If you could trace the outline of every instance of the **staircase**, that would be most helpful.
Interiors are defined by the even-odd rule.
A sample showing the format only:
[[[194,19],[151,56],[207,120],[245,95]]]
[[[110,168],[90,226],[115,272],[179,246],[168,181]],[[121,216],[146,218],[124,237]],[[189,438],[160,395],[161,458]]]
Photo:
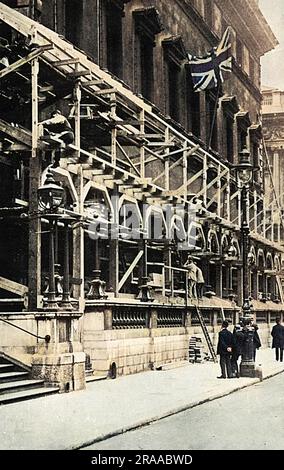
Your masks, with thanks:
[[[34,380],[29,378],[30,374],[30,369],[19,362],[0,352],[0,405],[5,404],[12,403],[25,400],[39,397],[51,394],[58,393],[59,389],[58,387],[44,387],[44,380]]]

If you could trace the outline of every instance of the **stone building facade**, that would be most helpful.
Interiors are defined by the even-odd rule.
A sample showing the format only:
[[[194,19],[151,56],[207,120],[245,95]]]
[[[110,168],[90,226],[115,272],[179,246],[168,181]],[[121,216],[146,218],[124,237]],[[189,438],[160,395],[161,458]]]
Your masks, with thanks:
[[[284,171],[283,148],[284,150],[284,123],[283,119],[284,115],[284,92],[278,89],[264,87],[262,92],[263,96],[262,116],[264,140],[266,160],[265,168],[266,188],[270,190],[266,192],[266,223],[268,233],[271,239],[283,244],[283,224],[281,215],[275,208],[275,204],[279,205],[283,212],[283,193],[282,186]],[[275,192],[276,199],[271,197],[271,192]]]
[[[1,307],[1,350],[33,366],[36,376],[43,370],[44,356],[68,354],[86,352],[88,365],[97,373],[131,373],[187,358],[189,336],[202,334],[198,313],[203,317],[214,343],[223,317],[237,322],[242,302],[241,194],[235,171],[239,153],[246,148],[255,169],[249,195],[250,260],[249,285],[252,307],[266,345],[271,321],[283,311],[282,281],[283,249],[276,239],[271,240],[263,223],[264,182],[261,121],[260,58],[278,44],[256,1],[206,0],[147,1],[137,0],[59,0],[31,2],[3,1],[0,6],[2,53],[13,65],[19,56],[23,58],[15,75],[0,75],[3,84],[0,97],[1,173]],[[187,54],[203,55],[217,45],[228,25],[232,31],[233,69],[220,88],[197,93],[193,89]],[[40,135],[38,124],[57,108],[69,119],[75,135],[74,143],[68,146],[59,165],[55,165],[56,144]],[[47,172],[66,189],[63,207],[54,216],[38,209],[38,189],[45,185]],[[206,278],[202,299],[188,298],[186,261],[190,254]],[[25,333],[14,330],[8,322],[38,334],[51,336],[52,354],[40,339],[26,339]],[[128,224],[129,209],[132,215],[132,226]],[[15,237],[15,226],[20,236]]]

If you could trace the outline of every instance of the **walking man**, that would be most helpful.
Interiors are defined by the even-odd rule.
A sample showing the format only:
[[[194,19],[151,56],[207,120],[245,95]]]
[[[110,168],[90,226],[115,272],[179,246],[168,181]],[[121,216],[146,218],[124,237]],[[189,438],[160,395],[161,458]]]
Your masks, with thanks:
[[[222,324],[221,330],[219,333],[219,338],[217,348],[217,353],[220,357],[221,376],[216,378],[233,378],[232,370],[231,365],[231,357],[233,349],[233,341],[234,343],[233,335],[228,329],[229,325],[227,321],[223,321]]]
[[[273,348],[275,348],[276,356],[276,361],[278,361],[280,357],[280,362],[283,362],[283,358],[284,338],[284,327],[281,323],[281,319],[279,317],[277,318],[276,319],[276,325],[273,326],[271,334],[273,338],[272,347]]]

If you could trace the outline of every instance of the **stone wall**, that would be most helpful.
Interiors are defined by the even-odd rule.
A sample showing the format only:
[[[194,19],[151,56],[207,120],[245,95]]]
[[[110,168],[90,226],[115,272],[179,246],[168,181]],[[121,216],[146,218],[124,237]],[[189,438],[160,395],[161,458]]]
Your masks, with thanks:
[[[101,306],[100,310],[86,313],[81,323],[81,332],[84,352],[89,356],[95,374],[110,374],[111,367],[114,363],[117,375],[131,374],[151,369],[167,363],[188,360],[188,349],[190,337],[195,336],[201,338],[204,351],[210,354],[200,325],[191,326],[190,321],[186,321],[184,327],[140,328],[133,328],[111,329],[111,307],[104,310]],[[270,334],[273,324],[259,323],[259,334],[263,348],[271,346]],[[216,352],[220,324],[211,324],[206,327]],[[228,328],[233,331],[233,325]]]

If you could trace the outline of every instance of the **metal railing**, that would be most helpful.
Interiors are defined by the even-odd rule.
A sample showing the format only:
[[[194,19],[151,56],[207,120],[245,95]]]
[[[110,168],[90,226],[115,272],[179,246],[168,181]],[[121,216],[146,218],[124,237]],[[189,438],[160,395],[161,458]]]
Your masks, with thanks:
[[[39,335],[33,334],[35,333],[30,332],[27,330],[6,320],[5,320],[0,317],[0,321],[1,321],[7,324],[24,332],[32,336],[38,338],[36,339],[41,339],[45,340],[46,343],[49,343],[51,339],[50,335],[45,335],[45,337],[43,337]]]

